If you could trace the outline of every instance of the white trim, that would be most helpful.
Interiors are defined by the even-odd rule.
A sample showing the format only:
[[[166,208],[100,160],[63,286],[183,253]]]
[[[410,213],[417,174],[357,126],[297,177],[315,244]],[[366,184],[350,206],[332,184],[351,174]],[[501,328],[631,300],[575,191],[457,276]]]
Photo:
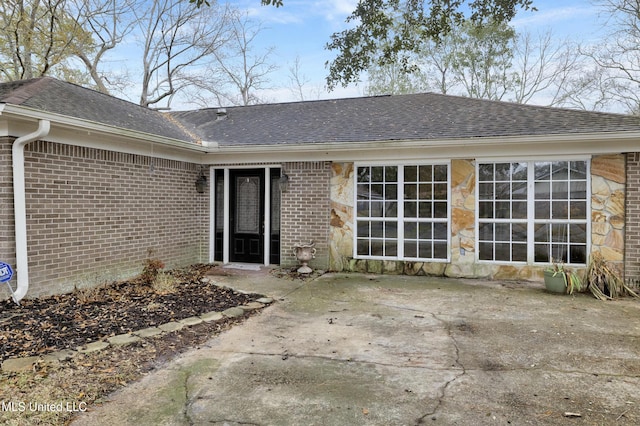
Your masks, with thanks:
[[[266,167],[264,169],[264,183],[265,187],[264,194],[264,215],[263,238],[263,264],[267,267],[270,263],[270,242],[271,232],[270,228],[271,222],[270,223],[271,213],[271,179],[270,168]]]
[[[360,161],[354,162],[353,191],[354,220],[353,245],[353,250],[352,254],[354,259],[398,261],[428,262],[433,263],[447,263],[451,262],[452,239],[451,232],[452,228],[451,217],[452,192],[451,181],[451,160],[439,161],[409,161],[399,162],[388,160],[389,161],[371,162]],[[417,222],[441,223],[445,223],[447,228],[447,254],[445,259],[437,258],[404,257],[404,230],[407,219],[404,214],[404,185],[405,181],[404,176],[404,168],[407,166],[419,166],[427,165],[431,166],[442,165],[447,166],[447,218],[442,220],[425,220]],[[386,218],[376,218],[383,222],[393,222],[397,223],[397,232],[396,236],[397,244],[397,256],[368,256],[358,255],[358,213],[357,208],[358,198],[358,167],[397,167],[397,217],[388,219]]]
[[[209,263],[215,262],[215,251],[216,247],[215,243],[216,237],[215,221],[216,215],[216,186],[215,169],[212,165],[209,168],[209,224]]]
[[[227,264],[230,263],[230,255],[229,251],[230,239],[230,229],[229,225],[230,221],[230,172],[229,168],[224,168],[223,191],[223,204],[224,208],[223,219],[223,264]]]
[[[591,249],[591,198],[592,194],[591,181],[591,165],[592,155],[580,155],[578,156],[546,156],[504,159],[495,158],[491,159],[480,158],[475,160],[475,250],[474,263],[489,265],[536,266],[548,265],[550,262],[535,262],[535,226],[536,222],[535,215],[535,169],[534,164],[539,162],[576,161],[584,161],[586,165],[586,216],[584,220],[559,220],[558,223],[569,224],[576,223],[581,224],[586,222],[586,261],[587,263]],[[479,205],[480,201],[479,190],[479,163],[527,163],[527,219],[510,219],[494,220],[490,223],[527,223],[527,261],[482,260],[479,257],[479,248],[480,240],[479,236],[480,228]],[[586,264],[571,264],[569,265],[581,267]]]
[[[271,249],[271,174],[271,169],[282,169],[282,165],[277,164],[257,165],[246,164],[223,167],[210,167],[211,185],[210,194],[211,218],[209,223],[210,235],[211,259],[215,259],[215,197],[216,199],[215,190],[216,183],[215,176],[215,171],[219,170],[223,170],[223,240],[222,244],[223,262],[225,265],[230,263],[230,217],[231,213],[230,196],[230,170],[264,170],[264,186],[265,184],[264,196],[263,249],[264,251],[262,263],[266,266],[270,265]]]

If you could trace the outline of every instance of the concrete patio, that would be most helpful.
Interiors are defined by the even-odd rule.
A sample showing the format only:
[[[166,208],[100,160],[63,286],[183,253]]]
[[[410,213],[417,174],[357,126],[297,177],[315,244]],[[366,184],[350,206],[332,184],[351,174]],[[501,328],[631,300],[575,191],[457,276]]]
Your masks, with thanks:
[[[73,425],[418,425],[541,424],[550,425],[599,424],[632,425],[640,423],[640,301],[628,299],[603,303],[587,295],[561,296],[545,293],[542,284],[354,274],[327,274],[308,282],[275,277],[264,269],[213,278],[222,285],[275,297],[276,302],[255,317],[181,356],[111,396],[108,402],[79,415]]]

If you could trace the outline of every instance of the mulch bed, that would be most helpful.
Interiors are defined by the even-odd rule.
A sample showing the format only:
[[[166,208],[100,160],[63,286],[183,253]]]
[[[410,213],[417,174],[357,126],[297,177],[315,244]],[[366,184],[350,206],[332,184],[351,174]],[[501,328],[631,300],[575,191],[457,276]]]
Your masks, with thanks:
[[[137,280],[115,283],[90,290],[77,291],[68,294],[22,301],[20,307],[9,299],[0,303],[0,359],[40,355],[64,349],[75,349],[86,344],[115,335],[126,333],[213,311],[221,311],[253,301],[263,296],[256,294],[242,294],[229,289],[218,287],[214,283],[200,281],[203,277],[212,271],[213,265],[200,264],[167,272],[175,278],[176,286],[170,293],[159,292],[150,285]]]

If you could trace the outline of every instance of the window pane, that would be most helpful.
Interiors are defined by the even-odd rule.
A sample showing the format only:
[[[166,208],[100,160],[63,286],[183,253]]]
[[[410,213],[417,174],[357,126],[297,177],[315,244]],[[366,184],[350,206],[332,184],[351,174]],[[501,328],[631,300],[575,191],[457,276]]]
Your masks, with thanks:
[[[479,259],[482,260],[493,260],[493,244],[491,243],[485,242],[481,242],[479,245]]]
[[[367,240],[363,240],[359,239],[357,242],[357,254],[360,255],[367,256],[370,254],[369,249],[369,241]]]
[[[574,161],[570,163],[571,172],[570,176],[572,180],[577,179],[586,179],[586,162],[584,161]]]
[[[417,217],[417,202],[405,202],[404,205],[404,211],[405,217],[413,218]]]
[[[418,193],[417,189],[417,185],[413,184],[405,184],[404,187],[404,198],[408,200],[416,200],[418,199],[417,195]]]
[[[434,239],[441,240],[446,240],[447,238],[447,224],[443,223],[435,223],[433,227],[434,231]]]
[[[479,217],[482,218],[492,218],[494,217],[493,204],[492,202],[480,202],[479,205]]]
[[[389,166],[385,167],[385,181],[388,182],[396,182],[397,180],[397,167],[395,166]]]
[[[447,257],[447,246],[446,242],[439,242],[435,241],[433,245],[433,257],[437,259],[446,259]]]
[[[434,184],[433,197],[436,200],[447,200],[448,198],[448,188],[447,184]]]
[[[527,183],[525,182],[514,182],[512,185],[511,199],[526,200],[527,198]]]
[[[386,185],[385,194],[385,199],[388,200],[397,200],[397,185],[395,184],[388,184]]]
[[[574,224],[570,225],[569,233],[570,231],[570,237],[569,241],[573,244],[582,244],[586,245],[587,240],[586,223],[584,224]]]
[[[565,200],[569,198],[568,193],[568,183],[566,182],[554,182],[552,185],[552,199],[559,200]]]
[[[358,170],[358,182],[370,182],[370,169],[367,167],[359,167]]]
[[[383,256],[384,254],[384,240],[380,239],[371,239],[370,248],[370,255],[373,256]]]
[[[572,181],[570,184],[570,198],[573,199],[586,200],[586,187],[587,186],[586,181]]]
[[[419,187],[419,199],[424,200],[432,200],[433,198],[433,186],[430,184],[420,184]]]
[[[418,257],[417,254],[417,245],[418,243],[414,241],[405,241],[404,246],[404,253],[405,257],[415,258]]]
[[[549,242],[549,228],[550,230],[549,225],[545,224],[537,224],[534,226],[535,238],[535,242]]]
[[[513,223],[511,231],[511,240],[515,242],[527,242],[527,223]]]
[[[513,202],[512,205],[512,218],[517,219],[526,219],[527,217],[527,203],[525,202]]]
[[[419,177],[421,182],[430,182],[435,179],[433,179],[433,167],[429,165],[424,165],[419,167]]]
[[[512,253],[512,258],[511,260],[515,262],[525,262],[527,259],[527,245],[525,244],[513,244]]]
[[[434,202],[433,205],[434,203],[433,209],[434,207],[433,217],[441,219],[442,218],[447,218],[447,203],[445,202]]]
[[[368,202],[358,201],[357,204],[357,216],[360,217],[369,217],[369,212],[370,214],[369,208],[369,204]]]
[[[447,182],[448,179],[447,174],[447,166],[445,165],[435,165],[433,169],[433,178],[434,182]]]
[[[391,218],[397,217],[397,202],[393,201],[394,202],[386,202],[385,205],[385,217],[393,217]]]
[[[494,165],[492,164],[480,164],[478,168],[479,172],[479,181],[489,181],[489,182],[493,181],[493,173]]]
[[[549,250],[549,246],[546,244],[536,244],[535,246],[534,259],[535,262],[543,263],[547,263],[550,262]]]
[[[371,222],[370,225],[371,232],[370,236],[375,238],[379,238],[383,237],[383,222]]]
[[[538,200],[549,200],[551,197],[551,188],[550,183],[546,182],[536,182],[535,185],[535,199]]]
[[[528,167],[527,163],[513,163],[512,178],[513,180],[526,181],[528,178]]]
[[[418,176],[417,171],[417,166],[405,166],[404,169],[404,176],[405,182],[416,182],[418,181],[417,176]]]
[[[431,202],[420,202],[419,205],[419,216],[417,217],[424,218],[432,218],[433,216],[433,203]]]
[[[495,188],[495,198],[499,200],[507,200],[511,199],[511,185],[508,183],[496,183]]]
[[[568,219],[568,203],[565,201],[553,201],[552,204],[552,218],[555,219]]]
[[[549,219],[551,214],[550,209],[550,203],[547,201],[537,201],[535,204],[535,218],[538,219]]]
[[[358,222],[357,231],[357,236],[360,238],[368,238],[370,235],[369,226],[369,222],[361,221]]]
[[[495,217],[503,219],[510,218],[510,204],[507,200],[506,202],[496,202],[495,205]]]
[[[543,180],[550,180],[551,176],[551,163],[547,162],[537,162],[539,163],[535,163],[535,165],[534,172],[536,181]]]
[[[406,239],[414,239],[418,238],[418,227],[416,222],[405,222],[404,225],[404,234]]]
[[[494,225],[491,223],[482,223],[480,224],[479,225],[479,239],[482,240],[489,241],[493,241],[494,231]]]
[[[379,200],[384,198],[384,185],[380,184],[372,184],[370,187],[370,198],[373,199],[377,199]]]
[[[384,255],[387,256],[392,257],[396,257],[397,255],[397,241],[387,241],[385,244],[385,251]]]
[[[498,261],[510,261],[511,259],[511,249],[510,244],[506,243],[496,243],[495,246],[495,260]]]
[[[495,165],[495,181],[510,181],[511,177],[511,164],[509,163],[499,163]]]
[[[479,199],[482,200],[492,200],[494,197],[494,184],[492,183],[480,183],[479,186]]]
[[[384,180],[384,167],[371,167],[371,182],[383,182]]]
[[[432,244],[431,240],[426,242],[422,241],[420,242],[419,243],[419,257],[422,258],[432,258],[433,256]]]
[[[386,222],[385,225],[385,238],[388,239],[396,239],[397,237],[397,224],[394,222]]]
[[[586,263],[586,245],[576,245],[572,244],[569,248],[570,252],[569,258],[571,263]]]
[[[383,217],[384,209],[384,202],[380,201],[374,201],[370,202],[370,216],[379,218]]]
[[[580,202],[573,201],[570,205],[571,210],[570,211],[570,219],[577,220],[586,219],[587,215],[587,209],[586,205],[587,205],[585,201],[578,201]]]
[[[495,240],[498,241],[510,241],[511,233],[511,225],[507,223],[499,223],[495,224]]]
[[[422,240],[431,240],[433,237],[433,225],[430,223],[420,223],[419,226],[419,232],[418,237]]]

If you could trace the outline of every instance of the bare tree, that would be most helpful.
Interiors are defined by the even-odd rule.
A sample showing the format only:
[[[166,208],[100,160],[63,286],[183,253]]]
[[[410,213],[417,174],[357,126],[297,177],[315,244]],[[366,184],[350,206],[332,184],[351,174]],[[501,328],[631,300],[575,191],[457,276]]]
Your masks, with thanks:
[[[598,80],[599,86],[597,92],[602,95],[597,104],[602,108],[618,109],[623,108],[629,112],[640,113],[640,93],[638,89],[640,82],[640,46],[637,42],[640,38],[640,0],[599,0],[598,2],[607,17],[606,26],[610,31],[605,41],[595,46],[583,47],[582,52],[593,60],[596,67],[601,69],[598,73]]]
[[[93,36],[89,39],[76,39],[73,44],[75,54],[82,62],[98,90],[104,93],[110,93],[109,87],[122,88],[129,83],[129,79],[116,74],[112,71],[103,69],[106,55],[120,45],[123,41],[133,30],[137,23],[133,12],[144,3],[139,0],[74,0],[80,24]]]
[[[225,7],[214,7],[198,8],[191,4],[178,0],[158,0],[151,2],[147,2],[148,8],[137,8],[135,12],[139,31],[142,39],[142,86],[139,105],[161,108],[158,104],[163,101],[168,108],[174,96],[192,84],[197,84],[199,80],[196,70],[204,68],[210,56],[214,54],[229,40],[229,9]]]
[[[217,99],[219,105],[231,104],[236,105],[246,105],[259,103],[263,101],[256,95],[256,91],[269,88],[269,82],[268,75],[279,68],[269,60],[276,48],[272,47],[256,53],[255,42],[264,29],[261,23],[251,20],[247,12],[235,11],[232,15],[228,42],[223,48],[212,51],[215,63],[208,73],[218,77],[216,84],[207,84],[209,89]]]
[[[85,31],[78,22],[77,17],[73,16],[67,0],[3,0],[0,5],[0,76],[5,80],[25,79],[63,72],[69,58],[73,56],[73,42],[88,42],[91,38],[91,34]]]

